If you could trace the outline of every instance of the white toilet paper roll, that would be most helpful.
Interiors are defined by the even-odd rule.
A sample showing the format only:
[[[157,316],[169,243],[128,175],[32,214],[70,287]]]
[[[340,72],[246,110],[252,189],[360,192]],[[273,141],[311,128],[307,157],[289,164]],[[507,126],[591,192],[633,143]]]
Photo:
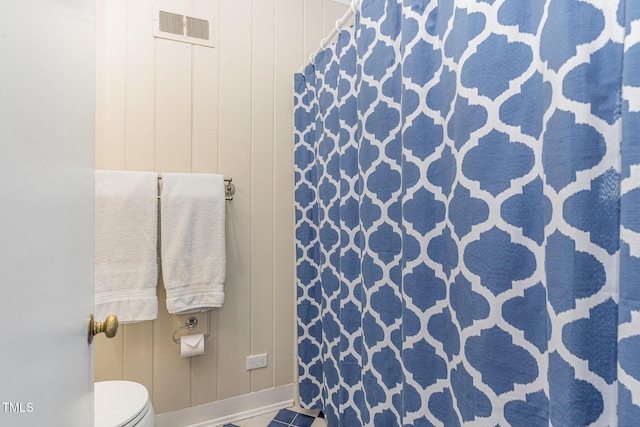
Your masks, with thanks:
[[[183,358],[196,356],[204,354],[204,343],[205,339],[203,334],[194,334],[192,335],[185,335],[180,338],[181,346],[181,357]]]

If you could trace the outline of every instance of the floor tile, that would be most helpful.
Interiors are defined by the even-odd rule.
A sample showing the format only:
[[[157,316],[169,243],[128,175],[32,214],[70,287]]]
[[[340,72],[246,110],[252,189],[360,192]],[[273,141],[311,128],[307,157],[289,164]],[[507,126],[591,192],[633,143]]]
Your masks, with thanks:
[[[298,413],[295,417],[291,424],[292,426],[299,427],[311,427],[316,417],[312,417],[304,414]]]
[[[275,421],[279,421],[286,424],[290,424],[298,414],[298,413],[287,409],[283,409],[278,412],[274,419]]]
[[[307,415],[314,417],[318,417],[319,416],[321,411],[318,409],[310,409],[312,410],[302,408],[298,405],[296,405],[290,408],[287,408],[293,411]]]
[[[256,417],[252,419],[247,423],[246,427],[266,427],[270,426],[271,418],[264,417],[260,416],[261,417]]]
[[[306,410],[297,406],[289,408],[275,411],[252,418],[226,424],[221,427],[326,427],[326,422],[324,416],[320,410]]]
[[[260,415],[263,417],[267,417],[270,419],[274,419],[279,412],[281,410],[276,410]],[[295,410],[292,408],[288,408],[286,409]]]

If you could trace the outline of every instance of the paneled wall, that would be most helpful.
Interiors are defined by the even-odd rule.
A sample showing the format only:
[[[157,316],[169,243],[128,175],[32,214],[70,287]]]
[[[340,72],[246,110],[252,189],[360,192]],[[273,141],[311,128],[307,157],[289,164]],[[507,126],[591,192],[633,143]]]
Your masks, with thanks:
[[[216,48],[210,48],[152,37],[152,9],[160,0],[97,0],[96,129],[96,169],[139,170],[220,173],[233,178],[237,193],[226,209],[227,259],[226,301],[223,308],[199,314],[198,332],[204,332],[210,316],[211,332],[203,356],[180,359],[179,346],[172,341],[173,331],[184,323],[186,317],[167,314],[162,280],[158,284],[159,316],[157,320],[122,326],[116,339],[97,339],[95,351],[96,381],[125,378],[148,386],[157,412],[161,413],[293,383],[295,371],[293,204],[293,75],[348,8],[330,0],[171,0],[170,6],[215,16]],[[246,355],[268,353],[269,367],[246,372]]]

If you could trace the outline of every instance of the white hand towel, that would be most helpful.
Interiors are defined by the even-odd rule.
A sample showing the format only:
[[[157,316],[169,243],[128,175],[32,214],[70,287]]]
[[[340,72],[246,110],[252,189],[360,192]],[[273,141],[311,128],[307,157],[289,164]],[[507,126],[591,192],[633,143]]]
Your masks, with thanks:
[[[158,175],[152,172],[102,171],[96,170],[95,175],[95,313],[97,319],[102,320],[110,313],[114,313],[122,323],[157,319],[157,299],[156,290],[158,275],[157,257]]]
[[[161,211],[161,251],[162,275],[167,297],[167,308],[169,313],[183,313],[206,310],[215,307],[221,307],[224,302],[224,285],[226,270],[225,229],[225,197],[223,176],[214,174],[191,174],[163,173],[162,178]]]

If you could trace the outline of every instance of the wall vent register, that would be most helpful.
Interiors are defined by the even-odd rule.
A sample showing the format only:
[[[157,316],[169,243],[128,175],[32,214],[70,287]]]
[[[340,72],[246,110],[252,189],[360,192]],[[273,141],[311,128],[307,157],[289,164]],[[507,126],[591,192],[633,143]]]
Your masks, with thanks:
[[[154,37],[163,38],[187,43],[213,47],[215,46],[214,20],[213,17],[201,16],[198,17],[190,16],[190,13],[181,11],[162,9],[154,6],[153,25],[153,33]]]

